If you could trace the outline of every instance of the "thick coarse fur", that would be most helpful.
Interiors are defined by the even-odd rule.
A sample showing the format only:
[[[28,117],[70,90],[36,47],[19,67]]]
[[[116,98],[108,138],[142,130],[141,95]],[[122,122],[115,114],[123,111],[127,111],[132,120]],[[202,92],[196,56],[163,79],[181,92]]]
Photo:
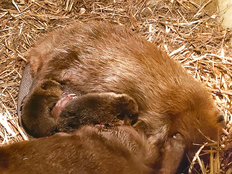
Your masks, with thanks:
[[[136,131],[132,127],[126,126],[121,126],[110,129],[101,128],[99,124],[99,128],[91,126],[85,126],[79,129],[72,134],[63,133],[59,133],[49,137],[35,139],[28,141],[20,142],[6,146],[0,147],[0,174],[81,174],[150,174],[154,171],[145,165],[146,149],[146,144]]]
[[[126,94],[131,97],[137,102],[139,111],[138,116],[138,121],[132,126],[139,132],[145,133],[148,138],[148,142],[153,146],[151,151],[153,155],[148,154],[155,165],[159,157],[160,148],[167,139],[167,138],[179,133],[183,136],[187,151],[191,158],[197,148],[192,143],[202,143],[211,139],[216,140],[224,123],[224,118],[220,114],[214,103],[213,99],[202,85],[198,82],[178,63],[173,60],[165,53],[159,50],[154,44],[147,41],[139,35],[122,26],[118,26],[107,23],[90,22],[86,24],[78,23],[54,31],[39,41],[29,53],[29,59],[31,67],[31,74],[34,80],[29,95],[24,99],[27,102],[37,85],[48,79],[56,81],[61,84],[63,93],[74,93],[78,96],[84,95],[90,93],[98,93],[113,92],[117,94]],[[22,121],[25,127],[29,126],[28,124],[35,121],[38,128],[42,126],[45,120],[50,118],[43,118],[32,119],[30,115],[24,114],[24,106],[22,109]],[[39,129],[37,133],[40,134]]]

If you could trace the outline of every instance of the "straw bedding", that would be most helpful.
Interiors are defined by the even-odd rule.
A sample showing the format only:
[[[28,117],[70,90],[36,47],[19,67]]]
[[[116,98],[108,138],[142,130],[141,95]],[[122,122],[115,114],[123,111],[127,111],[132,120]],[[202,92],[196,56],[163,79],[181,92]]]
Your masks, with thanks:
[[[26,140],[28,136],[24,135],[18,124],[16,109],[17,101],[17,96],[22,73],[27,61],[26,57],[28,49],[33,46],[37,38],[54,29],[67,25],[75,20],[84,21],[95,20],[108,21],[120,25],[126,25],[136,32],[138,32],[149,41],[157,44],[161,49],[165,51],[174,59],[182,63],[189,73],[204,84],[211,93],[220,109],[224,113],[227,125],[226,131],[230,133],[230,129],[232,122],[231,114],[232,84],[232,52],[231,45],[232,31],[228,29],[222,29],[217,11],[208,11],[207,8],[211,1],[206,1],[202,4],[198,4],[192,0],[103,0],[2,0],[0,3],[0,145]],[[220,142],[209,144],[204,144],[211,146],[212,150],[204,153],[210,153],[212,159],[209,167],[204,166],[201,161],[198,153],[195,157],[194,161],[200,163],[202,169],[202,173],[231,173],[232,150],[231,140],[230,135],[222,137]],[[199,154],[202,146],[199,145]]]

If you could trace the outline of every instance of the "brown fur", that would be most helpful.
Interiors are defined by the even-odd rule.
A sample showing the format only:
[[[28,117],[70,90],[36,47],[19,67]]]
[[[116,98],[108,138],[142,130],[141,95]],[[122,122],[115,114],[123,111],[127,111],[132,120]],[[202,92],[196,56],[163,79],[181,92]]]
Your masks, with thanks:
[[[185,143],[182,135],[178,134],[171,138],[169,137],[167,140],[167,141],[164,146],[164,152],[162,161],[161,166],[160,173],[167,174],[172,174],[176,172],[182,159],[185,151]]]
[[[94,124],[111,125],[109,126],[120,124],[119,120],[123,120],[121,124],[131,125],[131,123],[137,121],[138,113],[138,108],[137,104],[134,99],[125,94],[105,93],[89,93],[78,97],[71,101],[62,111],[58,119],[57,127],[57,131],[62,132],[68,132],[74,130],[81,125],[89,125]]]
[[[136,122],[138,115],[138,106],[134,99],[129,96],[125,94],[116,94],[112,92],[100,93],[90,93],[80,96],[76,96],[72,99],[68,99],[71,97],[63,96],[62,98],[62,86],[55,81],[51,80],[44,80],[42,84],[37,85],[33,91],[22,103],[22,111],[23,117],[21,122],[27,132],[30,135],[34,137],[41,137],[50,135],[56,132],[71,132],[78,128],[81,125],[91,125],[95,124],[110,125],[117,125],[121,122],[118,120],[123,120],[123,124],[131,125],[131,122]]]
[[[183,136],[188,153],[191,155],[195,152],[197,147],[193,146],[193,143],[202,143],[209,140],[205,137],[216,140],[221,131],[224,120],[216,107],[212,98],[201,84],[192,77],[182,68],[180,64],[171,59],[167,54],[157,49],[155,45],[147,41],[137,34],[132,32],[124,27],[111,25],[107,23],[102,23],[92,22],[87,24],[78,23],[55,31],[39,41],[34,48],[30,51],[29,58],[31,69],[31,73],[36,82],[32,85],[31,92],[40,83],[46,79],[51,79],[60,83],[64,93],[74,93],[79,96],[89,93],[113,92],[117,94],[126,94],[130,96],[137,102],[139,109],[139,115],[138,122],[133,126],[137,131],[145,133],[148,138],[148,142],[153,145],[152,154],[148,154],[155,165],[159,157],[160,148],[167,138],[179,133]],[[23,115],[21,120],[31,120],[31,115]],[[38,119],[36,123],[40,126],[45,124]]]
[[[56,123],[54,119],[50,116],[53,108],[56,104],[62,94],[61,85],[57,82],[53,80],[46,80],[41,83],[37,85],[33,92],[33,95],[29,94],[28,98],[23,99],[26,100],[21,106],[23,109],[22,113],[25,117],[25,115],[29,116],[30,114],[30,119],[21,119],[23,120],[22,125],[24,126],[25,130],[30,132],[30,134],[36,136],[34,137],[45,136],[47,135],[56,128]],[[40,120],[40,123],[44,123],[39,125],[38,125],[36,120]],[[46,117],[43,116],[46,115]]]
[[[0,147],[0,174],[38,174],[42,173],[47,174],[121,174],[147,174],[152,173],[152,169],[145,166],[146,148],[146,144],[134,129],[127,126],[123,126],[110,129],[103,129],[89,126],[85,126],[78,130],[72,134],[61,133],[45,138],[41,138],[17,143],[3,147]]]

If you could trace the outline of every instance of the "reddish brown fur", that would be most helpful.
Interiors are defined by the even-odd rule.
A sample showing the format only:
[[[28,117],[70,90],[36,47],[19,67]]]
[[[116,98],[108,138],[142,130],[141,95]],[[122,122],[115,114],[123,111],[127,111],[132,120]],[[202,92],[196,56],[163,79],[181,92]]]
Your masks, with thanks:
[[[162,144],[170,136],[179,133],[183,136],[189,154],[195,153],[196,148],[192,143],[201,143],[208,141],[206,137],[216,140],[221,130],[224,121],[215,105],[213,100],[204,87],[186,72],[181,65],[168,57],[167,54],[157,49],[155,45],[147,41],[137,34],[132,32],[124,27],[111,25],[107,23],[102,23],[93,22],[86,24],[78,23],[55,31],[38,42],[35,48],[30,51],[29,58],[33,78],[39,83],[45,79],[51,79],[60,83],[63,87],[63,92],[74,93],[81,95],[88,93],[112,92],[129,95],[137,102],[139,109],[139,120],[133,127],[140,132],[144,132],[148,137],[148,141],[153,147],[150,161],[155,163],[159,156],[159,144]],[[22,116],[23,119],[30,119],[30,116]],[[32,92],[37,84],[36,82],[32,87]]]
[[[46,138],[41,138],[17,143],[3,147],[0,147],[0,174],[37,174],[41,173],[48,174],[122,174],[147,174],[152,173],[152,169],[145,166],[146,148],[146,144],[134,129],[126,126],[117,127],[112,129],[100,130],[97,127],[85,126],[78,130],[73,134],[60,133]]]
[[[168,138],[166,147],[165,148],[165,159],[161,166],[162,168],[160,172],[155,171],[148,167],[147,158],[147,152],[149,149],[149,145],[144,141],[144,137],[140,135],[130,126],[120,126],[108,129],[107,129],[101,125],[94,126],[83,126],[72,134],[63,133],[59,133],[49,137],[36,139],[28,141],[20,142],[5,146],[0,147],[0,168],[1,174],[35,174],[39,173],[60,174],[72,173],[79,174],[103,174],[107,173],[114,174],[156,174],[160,173],[169,174],[173,174],[176,169],[183,154],[184,141],[182,136],[178,134],[176,138]]]

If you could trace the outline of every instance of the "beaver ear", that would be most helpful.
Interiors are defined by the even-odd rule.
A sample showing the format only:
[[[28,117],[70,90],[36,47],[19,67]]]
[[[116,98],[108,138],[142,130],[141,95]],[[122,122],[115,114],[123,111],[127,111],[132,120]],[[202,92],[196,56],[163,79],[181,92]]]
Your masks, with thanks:
[[[219,115],[217,119],[217,122],[220,126],[224,128],[226,126],[224,116],[223,115]]]

